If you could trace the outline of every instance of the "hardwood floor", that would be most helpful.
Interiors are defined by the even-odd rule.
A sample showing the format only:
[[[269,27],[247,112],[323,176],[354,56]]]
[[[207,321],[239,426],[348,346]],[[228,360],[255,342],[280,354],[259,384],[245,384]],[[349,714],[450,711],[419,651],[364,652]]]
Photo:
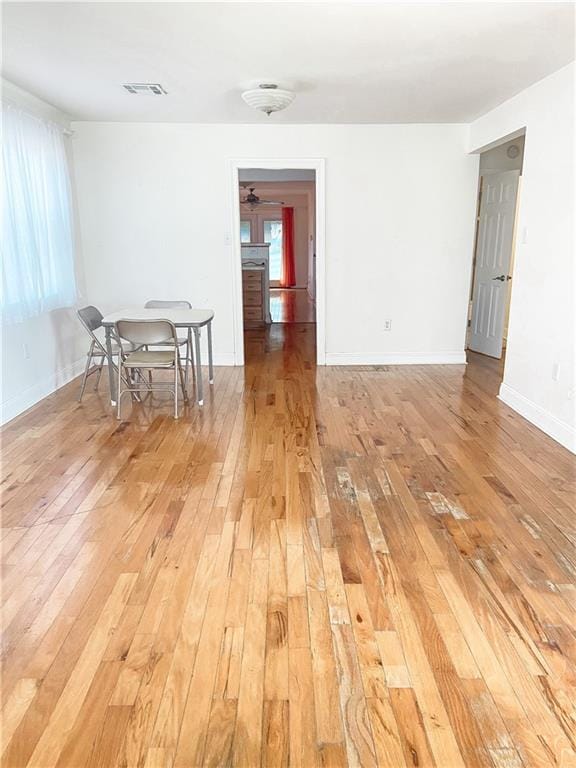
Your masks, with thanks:
[[[2,766],[194,767],[199,766],[406,766],[471,767],[570,766],[575,760],[576,583],[574,506],[575,458],[494,398],[492,379],[477,359],[469,366],[314,368],[313,326],[300,324],[248,332],[246,369],[220,368],[203,411],[191,406],[177,422],[171,418],[169,401],[140,405],[120,424],[111,415],[104,387],[78,404],[75,381],[5,428],[2,548],[4,609]]]
[[[310,297],[306,289],[292,289],[272,288],[270,291],[270,309],[272,321],[282,323],[315,323],[315,303]]]

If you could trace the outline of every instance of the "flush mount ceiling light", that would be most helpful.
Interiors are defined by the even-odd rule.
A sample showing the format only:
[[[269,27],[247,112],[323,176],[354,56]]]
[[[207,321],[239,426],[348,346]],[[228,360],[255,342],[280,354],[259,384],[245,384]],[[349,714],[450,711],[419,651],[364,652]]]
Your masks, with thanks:
[[[242,93],[242,98],[248,105],[257,110],[264,112],[269,116],[271,113],[282,110],[289,106],[295,98],[294,92],[286,89],[279,88],[277,84],[269,83],[264,83],[255,88],[247,90]]]

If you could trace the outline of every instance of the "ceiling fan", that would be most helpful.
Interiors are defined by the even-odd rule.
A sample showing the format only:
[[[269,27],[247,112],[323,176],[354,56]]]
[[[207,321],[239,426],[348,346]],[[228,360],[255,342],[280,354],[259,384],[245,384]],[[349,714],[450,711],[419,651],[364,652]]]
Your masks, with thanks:
[[[250,187],[246,184],[241,184],[244,190],[249,189],[248,194],[240,198],[240,203],[243,205],[248,205],[252,211],[261,205],[267,205],[282,206],[286,204],[282,201],[276,200],[264,200],[254,193],[255,187]]]

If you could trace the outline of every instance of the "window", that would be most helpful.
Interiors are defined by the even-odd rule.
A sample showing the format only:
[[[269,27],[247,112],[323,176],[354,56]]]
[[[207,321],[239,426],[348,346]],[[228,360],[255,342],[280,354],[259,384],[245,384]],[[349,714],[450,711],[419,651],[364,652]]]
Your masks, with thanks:
[[[4,105],[2,109],[3,122],[2,233],[2,312],[5,323],[15,323],[57,308],[73,305],[76,299],[70,193],[66,153],[62,128],[41,120],[10,105]]]
[[[251,229],[251,220],[242,220],[240,223],[240,239],[241,243],[248,243],[252,242]]]
[[[264,222],[264,241],[270,244],[269,257],[269,275],[270,281],[280,282],[282,278],[282,220],[268,220]]]

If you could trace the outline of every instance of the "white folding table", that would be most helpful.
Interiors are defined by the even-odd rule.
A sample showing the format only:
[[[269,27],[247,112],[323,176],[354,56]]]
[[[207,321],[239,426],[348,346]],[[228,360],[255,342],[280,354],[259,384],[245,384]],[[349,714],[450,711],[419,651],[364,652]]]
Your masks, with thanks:
[[[207,327],[209,375],[209,382],[213,384],[212,330],[211,325],[214,315],[213,309],[186,309],[129,307],[129,308],[108,314],[103,318],[102,323],[105,329],[106,345],[108,356],[108,369],[111,399],[111,404],[116,406],[115,396],[116,390],[116,368],[113,360],[112,349],[113,329],[116,322],[123,319],[138,320],[162,319],[171,321],[176,328],[187,328],[188,340],[192,340],[190,334],[194,332],[197,399],[199,405],[203,406],[203,392],[201,366],[201,353],[200,349],[201,329]]]

